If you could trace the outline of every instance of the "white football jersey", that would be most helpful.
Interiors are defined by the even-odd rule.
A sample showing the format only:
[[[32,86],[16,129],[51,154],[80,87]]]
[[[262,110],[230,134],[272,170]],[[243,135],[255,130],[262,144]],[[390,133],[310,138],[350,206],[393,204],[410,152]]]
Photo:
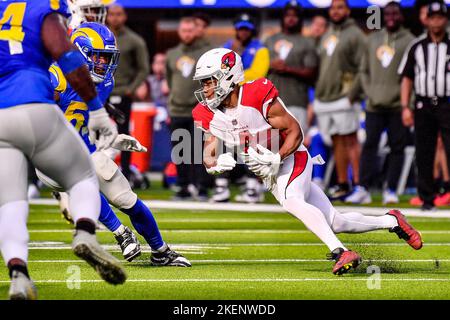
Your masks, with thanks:
[[[202,104],[198,104],[193,111],[193,117],[197,126],[206,132],[210,133],[224,142],[229,147],[241,146],[244,149],[250,145],[260,144],[267,147],[271,147],[272,150],[278,148],[280,144],[280,136],[277,130],[273,129],[267,119],[268,112],[271,104],[278,96],[278,92],[274,85],[267,79],[263,78],[252,82],[249,82],[240,87],[238,102],[237,108],[215,109],[213,110]]]

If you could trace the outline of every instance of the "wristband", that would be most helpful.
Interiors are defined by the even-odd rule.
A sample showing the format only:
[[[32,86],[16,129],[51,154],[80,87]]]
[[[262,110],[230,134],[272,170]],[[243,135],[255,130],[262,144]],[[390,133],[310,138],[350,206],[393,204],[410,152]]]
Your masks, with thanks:
[[[103,105],[99,97],[97,95],[96,97],[92,99],[86,103],[89,109],[89,111],[95,111],[100,109],[104,106]]]
[[[64,74],[68,74],[81,67],[84,65],[86,65],[86,61],[83,55],[77,50],[72,50],[67,52],[66,52],[59,58],[57,62],[63,73]]]

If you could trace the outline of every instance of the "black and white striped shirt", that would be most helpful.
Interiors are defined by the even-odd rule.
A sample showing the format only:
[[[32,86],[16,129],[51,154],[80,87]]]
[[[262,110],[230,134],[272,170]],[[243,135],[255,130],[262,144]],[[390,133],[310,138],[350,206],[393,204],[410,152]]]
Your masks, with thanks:
[[[438,43],[433,42],[428,35],[423,35],[413,41],[405,52],[399,67],[398,72],[403,77],[408,77],[414,81],[414,89],[416,96],[424,98],[446,98],[450,97],[450,40],[447,33],[442,41]]]

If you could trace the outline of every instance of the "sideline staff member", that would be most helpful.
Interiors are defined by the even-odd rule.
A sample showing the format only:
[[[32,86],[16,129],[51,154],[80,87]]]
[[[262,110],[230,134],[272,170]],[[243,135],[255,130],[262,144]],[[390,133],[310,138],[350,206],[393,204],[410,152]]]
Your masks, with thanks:
[[[447,59],[450,54],[450,44],[449,35],[445,32],[448,21],[446,4],[441,1],[433,1],[428,7],[428,33],[420,37],[412,43],[410,49],[405,54],[399,68],[399,72],[402,76],[401,90],[402,114],[402,119],[405,126],[415,125],[415,136],[416,158],[418,173],[418,192],[423,203],[422,210],[434,210],[433,201],[437,192],[434,187],[433,178],[433,167],[437,136],[440,131],[444,144],[447,157],[450,160],[450,106],[449,102],[450,92],[450,63]],[[416,97],[414,113],[408,107],[413,87]]]

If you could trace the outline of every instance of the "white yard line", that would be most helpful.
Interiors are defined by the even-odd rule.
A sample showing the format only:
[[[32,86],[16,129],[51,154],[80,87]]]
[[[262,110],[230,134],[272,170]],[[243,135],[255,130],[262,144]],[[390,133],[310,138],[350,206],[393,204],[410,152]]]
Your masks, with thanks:
[[[194,264],[224,263],[279,263],[283,262],[287,263],[296,262],[308,262],[330,263],[330,261],[325,259],[200,259],[196,260],[194,259],[189,260]],[[450,262],[450,259],[383,259],[367,259],[366,262],[390,262],[413,263],[420,263],[429,262],[433,263]],[[29,260],[28,263],[50,263],[54,264],[63,263],[86,263],[82,260]],[[150,261],[141,260],[137,260],[139,261],[128,262],[125,264],[146,264]]]
[[[197,251],[206,249],[221,250],[228,250],[234,247],[265,247],[269,246],[274,247],[282,246],[297,247],[321,247],[326,245],[319,243],[304,243],[268,244],[270,243],[262,244],[233,244],[229,243],[225,244],[211,244],[199,245],[201,244],[183,245],[171,244],[171,248],[178,251],[193,254]],[[72,250],[71,245],[40,245],[35,243],[29,246],[29,250]],[[391,243],[354,243],[350,242],[345,244],[349,246],[387,247],[406,246],[406,244],[401,242]],[[101,246],[106,250],[114,252],[121,252],[118,248],[118,244],[107,244]],[[450,246],[449,242],[445,243],[427,243],[424,245],[431,247]],[[150,248],[147,247],[140,249],[144,252],[151,252]]]
[[[251,234],[313,234],[307,230],[283,229],[160,229],[161,232],[172,233],[228,233]],[[32,229],[27,231],[30,233],[73,233],[74,229]],[[420,230],[421,234],[450,234],[450,230]],[[388,232],[383,230],[366,233],[373,235]],[[97,232],[109,232],[111,231],[105,230],[97,230]]]
[[[198,202],[188,201],[184,202],[155,200],[147,200],[143,202],[151,208],[156,209],[196,210],[216,210],[246,212],[271,212],[276,213],[285,211],[280,205],[272,204],[250,204],[228,203],[223,203],[219,204]],[[405,215],[415,217],[438,218],[450,218],[450,210],[441,210],[433,212],[424,212],[419,209],[413,209],[410,208],[401,210]],[[346,206],[335,206],[340,212],[357,211],[367,215],[383,215],[389,210],[385,208],[360,207]],[[30,201],[31,204],[40,205],[58,205],[55,199],[35,199]]]
[[[220,282],[265,282],[263,283],[272,282],[356,282],[365,281],[363,282],[371,281],[370,278],[355,278],[341,277],[339,278],[282,278],[278,279],[262,278],[228,278],[206,279],[196,278],[188,279],[127,279],[126,283],[153,282],[171,282],[175,283],[182,282],[205,283]],[[413,278],[383,279],[382,277],[381,281],[398,282],[450,282],[450,278]],[[85,280],[32,280],[36,283],[79,283],[104,283],[104,280],[94,279],[87,279]],[[0,283],[9,283],[11,282],[2,280]]]

